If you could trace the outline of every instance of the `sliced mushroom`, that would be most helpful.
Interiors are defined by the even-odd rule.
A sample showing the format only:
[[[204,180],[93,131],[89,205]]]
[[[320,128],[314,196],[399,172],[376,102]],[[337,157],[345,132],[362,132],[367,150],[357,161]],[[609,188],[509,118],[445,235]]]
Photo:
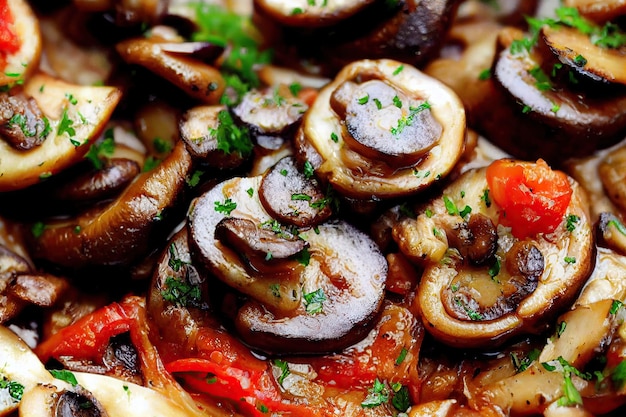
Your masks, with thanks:
[[[405,64],[389,60],[371,61],[356,61],[344,68],[330,84],[322,89],[305,118],[296,138],[297,157],[302,162],[309,161],[315,169],[316,175],[324,181],[328,181],[340,194],[357,199],[381,199],[406,195],[422,190],[448,174],[462,153],[465,135],[465,113],[462,105],[455,93],[438,81]],[[387,97],[379,97],[371,90],[372,95],[351,95],[350,100],[358,108],[360,100],[371,109],[375,117],[366,134],[357,133],[362,138],[344,138],[351,132],[343,129],[349,122],[341,116],[344,103],[349,101],[341,98],[341,86],[349,81],[361,87],[372,80]],[[412,125],[421,128],[419,141],[402,134],[407,128],[413,129]],[[397,141],[409,147],[406,153],[395,142],[391,150],[387,145],[387,141]],[[351,122],[354,129],[359,129],[360,120],[354,118]],[[428,114],[425,120],[430,124],[418,123],[422,118],[421,113]],[[381,101],[381,111],[377,113],[376,99]],[[385,155],[384,160],[380,160],[379,155]],[[408,97],[404,103],[400,97]],[[436,134],[441,128],[441,135]]]
[[[113,87],[83,86],[70,84],[42,73],[38,73],[29,79],[24,86],[24,93],[35,100],[49,124],[49,129],[42,144],[28,151],[21,151],[13,148],[5,140],[0,140],[0,178],[0,191],[14,190],[27,187],[80,161],[89,149],[89,145],[97,139],[121,97],[120,91]]]
[[[559,84],[551,76],[552,71],[543,68],[544,60],[536,50],[528,54],[511,46],[515,38],[519,39],[523,34],[509,30],[501,32],[500,40],[503,50],[496,56],[490,81],[495,83],[495,93],[478,122],[477,130],[495,144],[507,152],[521,159],[536,159],[540,157],[554,163],[573,157],[586,156],[598,149],[604,148],[622,139],[626,130],[626,116],[619,110],[626,104],[626,96],[620,88],[598,94],[598,89],[583,92],[573,89],[571,85]],[[509,120],[505,125],[501,120]]]
[[[270,215],[281,223],[290,224],[300,227],[311,227],[328,219],[332,213],[328,197],[323,194],[315,180],[310,178],[297,169],[294,157],[285,157],[280,160],[264,174],[259,191],[259,198],[265,209]]]
[[[287,85],[281,84],[273,88],[268,88],[261,90],[253,89],[242,96],[241,102],[234,107],[233,113],[244,125],[248,127],[258,143],[263,143],[273,138],[290,139],[308,108],[307,104],[293,95]]]
[[[152,244],[154,233],[158,234],[159,226],[166,218],[168,210],[173,210],[177,202],[181,201],[186,184],[186,178],[190,175],[192,167],[191,158],[182,142],[178,142],[171,154],[154,169],[142,174],[112,202],[99,209],[56,222],[49,222],[40,236],[33,238],[31,243],[33,256],[69,268],[78,268],[97,265],[120,265],[127,264],[147,253]]]
[[[626,84],[626,53],[620,49],[606,48],[594,44],[590,36],[570,27],[560,26],[556,27],[544,26],[541,30],[540,38],[549,48],[562,64],[566,65],[569,70],[597,81],[611,83]]]
[[[140,65],[162,77],[182,90],[191,97],[204,103],[211,104],[216,104],[224,91],[225,83],[223,78],[218,69],[202,62],[176,53],[167,52],[166,49],[171,49],[166,42],[165,49],[161,47],[159,42],[144,38],[138,38],[125,40],[117,44],[116,49],[121,56],[127,63]]]
[[[484,197],[489,188],[485,177],[486,167],[468,171],[443,190],[443,196],[433,199],[415,219],[407,219],[394,226],[393,235],[403,253],[425,268],[418,288],[415,304],[420,310],[427,330],[446,344],[462,347],[478,347],[498,345],[515,335],[540,331],[543,323],[572,301],[593,269],[595,248],[585,194],[577,184],[572,181],[573,194],[566,212],[556,230],[550,234],[539,234],[525,240],[515,239],[508,228],[502,227],[496,203]],[[483,231],[485,227],[485,249],[464,245],[468,240],[453,235],[470,235],[465,230]],[[578,219],[574,227],[567,227],[567,218]],[[478,226],[471,228],[473,216],[480,216]],[[494,253],[493,230],[497,231],[497,245]],[[473,259],[474,253],[470,249],[476,249],[481,256]]]
[[[179,124],[181,138],[186,144],[192,156],[200,162],[219,169],[231,169],[242,165],[250,154],[253,145],[247,132],[235,125],[226,106],[219,105],[199,106],[191,108],[184,113]]]
[[[42,45],[42,39],[37,18],[26,0],[7,0],[6,5],[6,19],[6,42],[3,50],[0,54],[0,86],[8,86],[22,83],[38,68]],[[10,33],[16,37],[12,43]]]
[[[76,8],[88,12],[102,12],[113,11],[115,14],[115,23],[121,26],[126,26],[144,24],[152,24],[157,21],[163,16],[167,9],[168,1],[162,0],[74,0],[73,3]]]
[[[621,220],[612,213],[605,212],[600,214],[597,224],[598,244],[604,247],[610,248],[621,254],[626,254],[626,229]]]
[[[13,95],[6,93],[0,95],[0,135],[17,150],[29,150],[41,144],[46,138],[49,132],[49,128],[35,100],[22,94],[17,94]]]
[[[262,177],[228,179],[196,199],[192,204],[189,217],[190,237],[199,261],[221,280],[233,288],[251,297],[236,313],[235,324],[241,337],[247,344],[266,352],[322,352],[339,350],[365,337],[382,304],[384,283],[387,273],[387,264],[374,243],[365,235],[346,223],[340,222],[319,224],[314,230],[308,228],[305,240],[309,247],[298,255],[298,267],[279,275],[275,273],[270,275],[254,274],[233,248],[220,241],[213,231],[225,219],[245,219],[259,227],[270,225],[273,232],[279,234],[285,233],[285,229],[267,214],[257,195]]]

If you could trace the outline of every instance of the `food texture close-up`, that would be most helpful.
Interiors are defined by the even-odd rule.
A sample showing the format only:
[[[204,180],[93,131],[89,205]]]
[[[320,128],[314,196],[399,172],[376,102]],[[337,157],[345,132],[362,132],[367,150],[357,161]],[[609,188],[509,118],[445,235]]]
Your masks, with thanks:
[[[626,1],[613,0],[0,0],[0,417],[433,417],[602,417],[626,415]]]

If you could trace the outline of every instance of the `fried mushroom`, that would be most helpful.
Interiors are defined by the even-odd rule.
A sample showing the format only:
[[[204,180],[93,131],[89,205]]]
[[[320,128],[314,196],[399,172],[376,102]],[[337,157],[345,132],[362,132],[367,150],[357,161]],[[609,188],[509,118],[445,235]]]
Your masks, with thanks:
[[[9,86],[23,83],[38,68],[42,47],[42,39],[38,21],[28,2],[24,0],[8,0],[3,11],[3,24],[6,28],[3,37],[3,49],[0,53],[0,86]]]
[[[410,259],[425,267],[414,304],[421,312],[427,330],[444,343],[460,347],[480,347],[498,345],[516,334],[539,332],[543,322],[573,300],[593,269],[594,259],[594,244],[585,194],[577,184],[570,180],[573,193],[564,213],[559,215],[555,229],[523,238],[515,237],[508,226],[502,224],[502,209],[489,196],[492,191],[486,180],[486,167],[468,171],[443,190],[443,194],[424,207],[416,219],[408,218],[400,221],[393,227],[393,236],[401,251]]]
[[[97,139],[121,97],[121,93],[117,88],[104,86],[83,86],[71,84],[42,73],[37,73],[24,84],[24,94],[28,97],[32,97],[41,111],[43,123],[46,127],[41,131],[42,141],[39,145],[29,150],[21,150],[13,148],[5,139],[0,141],[0,191],[16,190],[38,183],[41,179],[57,173],[80,161],[88,151],[91,144]],[[21,123],[17,125],[23,130]]]
[[[382,199],[407,195],[424,189],[448,174],[462,154],[465,136],[465,114],[463,106],[455,93],[438,81],[405,64],[390,60],[362,60],[346,66],[329,85],[323,88],[307,114],[296,137],[297,158],[302,162],[309,161],[322,181],[327,182],[342,195],[357,199]]]
[[[237,332],[248,345],[265,352],[278,353],[302,353],[325,352],[339,350],[365,337],[382,305],[384,283],[387,273],[387,263],[375,245],[366,235],[344,222],[325,222],[312,229],[299,230],[282,225],[265,211],[258,196],[262,177],[237,177],[221,183],[192,202],[189,217],[189,228],[195,259],[213,274],[232,288],[248,296],[247,300],[238,310],[234,319]],[[264,230],[237,235],[237,245],[233,245],[233,238],[224,237],[218,229],[225,222],[236,224],[241,223]],[[262,243],[265,238],[284,247],[279,258],[274,258],[271,246]],[[304,241],[295,247],[294,237]],[[264,257],[259,256],[259,249],[266,253]]]

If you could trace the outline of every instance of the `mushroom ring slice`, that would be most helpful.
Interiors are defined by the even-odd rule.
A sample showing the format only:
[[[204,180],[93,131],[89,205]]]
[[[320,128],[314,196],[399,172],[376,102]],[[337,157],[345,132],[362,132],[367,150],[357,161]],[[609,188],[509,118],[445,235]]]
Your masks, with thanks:
[[[422,259],[425,268],[418,290],[416,301],[428,331],[447,344],[460,347],[485,347],[500,343],[514,335],[536,331],[548,317],[552,317],[572,301],[590,274],[594,263],[594,242],[585,193],[571,178],[572,196],[560,223],[551,233],[538,233],[520,240],[512,235],[510,229],[501,224],[500,207],[488,197],[490,191],[486,178],[486,167],[466,172],[444,190],[442,198],[435,198],[418,217],[401,222],[394,230],[394,236],[402,251],[413,259]]]
[[[239,309],[234,322],[242,339],[251,346],[269,353],[306,353],[335,351],[350,345],[365,337],[382,305],[387,268],[385,259],[371,239],[346,222],[326,222],[305,231],[283,226],[266,212],[258,196],[263,177],[233,178],[220,184],[193,201],[189,216],[191,245],[200,261],[218,278],[251,298]],[[233,228],[239,222],[254,224],[264,232],[269,224],[275,235],[273,245],[284,241],[285,245],[293,245],[292,235],[304,240],[306,248],[294,257],[273,259],[270,255],[264,259],[253,261],[259,246],[250,241],[247,249],[238,235],[236,250],[231,239],[225,238],[215,230],[222,227],[225,221]],[[259,235],[266,239],[268,233],[250,234],[250,240]]]
[[[24,93],[28,96],[33,97],[49,124],[49,128],[43,141],[39,146],[27,151],[15,149],[6,141],[0,138],[0,191],[16,190],[38,183],[41,179],[59,172],[81,160],[89,149],[91,143],[95,141],[121,98],[121,93],[117,88],[104,86],[83,86],[70,84],[42,73],[37,73],[24,84]]]
[[[329,182],[343,195],[357,199],[388,198],[407,195],[427,187],[448,173],[458,160],[463,149],[465,136],[465,114],[463,106],[456,94],[442,83],[411,66],[392,60],[361,60],[346,66],[329,85],[322,89],[306,116],[296,138],[299,159],[307,159],[314,165],[317,176]]]

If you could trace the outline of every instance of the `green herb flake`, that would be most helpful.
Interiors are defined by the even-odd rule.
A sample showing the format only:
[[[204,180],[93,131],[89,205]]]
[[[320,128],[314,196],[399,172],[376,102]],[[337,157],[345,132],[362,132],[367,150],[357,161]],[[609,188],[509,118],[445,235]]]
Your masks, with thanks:
[[[306,308],[306,312],[311,315],[321,313],[323,310],[323,302],[327,300],[323,290],[321,288],[309,293],[303,294],[303,297]]]
[[[395,75],[393,76],[400,74],[403,70],[404,69],[404,65],[400,65],[393,71],[392,75]]]
[[[303,173],[305,177],[305,178],[309,179],[313,178],[314,174],[314,168],[311,162],[307,160],[304,164],[303,167]]]
[[[407,355],[408,351],[406,348],[402,348],[402,349],[399,354],[394,363],[397,367],[398,366],[403,363]]]
[[[333,142],[337,143],[339,138],[338,139],[338,135],[334,132],[332,132],[330,136],[330,138]]]
[[[566,321],[562,321],[557,324],[556,333],[557,337],[561,337],[561,336],[567,327],[567,323]]]
[[[224,214],[228,216],[230,215],[232,211],[236,209],[237,205],[237,203],[233,201],[229,198],[228,198],[223,202],[215,201],[214,203],[214,207],[216,212]]]
[[[365,96],[358,98],[358,104],[363,105],[367,103],[368,103],[369,99],[369,94],[366,94]]]
[[[44,223],[39,221],[39,222],[34,223],[31,228],[31,232],[35,238],[40,238],[43,233],[46,227]]]
[[[246,190],[246,192],[251,198],[254,194],[254,189],[251,187]]]
[[[297,82],[293,82],[288,87],[291,93],[294,97],[297,97],[302,89],[302,85],[301,84]]]
[[[57,134],[60,135],[67,134],[71,139],[77,134],[73,126],[74,122],[69,117],[67,107],[63,111],[62,117],[57,128]]]
[[[566,230],[572,233],[575,229],[580,220],[580,217],[572,214],[573,215],[568,215],[566,218]]]
[[[170,302],[180,307],[198,307],[201,303],[201,291],[199,286],[184,282],[182,278],[180,279],[172,276],[168,276],[165,281],[165,288],[160,292],[163,300]]]
[[[626,360],[622,360],[612,371],[610,375],[611,379],[616,386],[619,392],[624,386],[626,382]]]
[[[55,378],[66,382],[72,385],[73,386],[77,386],[78,382],[74,374],[71,372],[67,370],[49,370],[49,373]]]
[[[375,98],[374,97],[373,101],[375,104],[378,110],[381,110],[383,106],[382,105],[381,101],[379,99]]]
[[[236,152],[243,157],[250,155],[253,149],[253,144],[248,131],[246,128],[237,126],[228,110],[223,110],[218,113],[218,124],[217,128],[209,128],[209,132],[217,141],[217,148],[229,156],[232,152]]]
[[[312,197],[310,195],[302,193],[296,193],[291,195],[291,200],[294,201],[311,201],[312,199]]]
[[[576,263],[576,259],[577,258],[568,256],[564,258],[564,262],[568,264],[574,264]]]
[[[518,373],[525,371],[531,364],[539,358],[540,353],[540,349],[533,349],[525,356],[519,357],[516,352],[511,352],[510,355],[511,360],[516,371]]]
[[[391,128],[390,131],[394,136],[400,135],[405,128],[412,125],[414,118],[420,113],[431,108],[431,105],[427,102],[425,102],[416,107],[409,107],[409,114],[400,118],[397,122],[396,126]]]
[[[279,359],[275,359],[272,364],[277,367],[281,372],[281,373],[277,379],[278,383],[282,386],[284,379],[291,373],[287,362],[283,360]]]
[[[200,170],[194,170],[191,176],[186,178],[186,182],[189,187],[196,187],[200,182],[201,177],[204,173],[204,171]]]
[[[479,73],[478,78],[478,79],[482,81],[487,80],[491,78],[491,69],[487,68],[488,69],[484,69]]]
[[[392,398],[391,403],[396,410],[403,413],[407,411],[411,405],[408,387],[402,385],[398,383],[392,387],[394,394]]]
[[[24,391],[25,386],[16,381],[9,380],[4,376],[0,381],[0,389],[6,389],[9,395],[14,402],[18,402],[21,401]]]
[[[398,108],[402,108],[403,104],[399,97],[396,95],[395,95],[392,100],[394,105]]]
[[[309,252],[307,247],[305,247],[297,256],[297,261],[304,266],[308,266],[310,261],[310,252]]]
[[[621,301],[617,300],[613,300],[609,313],[613,315],[616,314],[619,310],[619,309],[623,307],[623,303]]]
[[[588,62],[587,59],[583,56],[579,54],[574,59],[574,64],[579,67],[584,67],[587,63]]]
[[[385,403],[389,400],[389,391],[385,384],[377,378],[374,382],[373,386],[368,390],[368,395],[361,404],[361,408],[374,408],[381,405]]]

